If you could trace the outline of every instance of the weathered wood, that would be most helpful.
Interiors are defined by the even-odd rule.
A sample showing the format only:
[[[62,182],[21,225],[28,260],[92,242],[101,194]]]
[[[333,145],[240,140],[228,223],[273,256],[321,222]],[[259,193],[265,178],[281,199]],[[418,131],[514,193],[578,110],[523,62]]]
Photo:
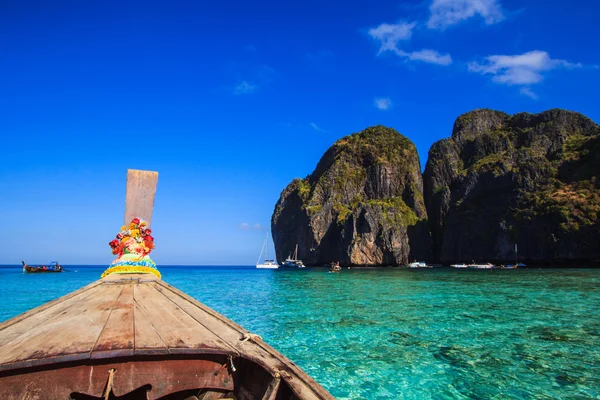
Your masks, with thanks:
[[[151,223],[158,177],[158,172],[129,169],[127,176],[125,217],[124,223],[129,224],[133,218],[140,218],[146,222],[149,227]]]
[[[279,389],[281,381],[281,378],[277,375],[271,382],[264,395],[262,399],[263,400],[275,400],[277,396],[277,393]]]
[[[134,306],[133,293],[134,287],[131,283],[124,286],[122,291],[116,303],[112,308],[110,315],[104,327],[97,340],[92,352],[92,358],[105,358],[119,356],[129,356],[133,355],[134,341]]]
[[[30,330],[32,327],[44,324],[49,319],[65,310],[77,302],[82,302],[94,293],[91,289],[101,284],[101,281],[96,281],[76,291],[26,312],[15,317],[0,324],[0,336],[2,339],[1,345],[5,345],[15,338]],[[75,302],[67,301],[74,298]],[[19,323],[25,320],[27,320],[27,323]]]
[[[170,361],[179,357],[190,357],[199,361],[220,360],[214,372],[225,379],[225,374],[242,374],[251,378],[238,381],[251,383],[255,379],[265,379],[263,383],[250,387],[236,386],[236,393],[249,393],[247,398],[262,398],[272,377],[281,376],[279,387],[273,386],[270,395],[281,389],[289,398],[306,400],[333,399],[328,393],[289,360],[243,328],[194,299],[150,274],[112,274],[82,290],[8,321],[0,326],[0,399],[15,398],[12,394],[25,390],[14,382],[37,382],[29,394],[50,384],[50,394],[75,389],[64,369],[79,366],[87,368],[84,392],[99,396],[108,376],[104,366],[108,363],[122,358],[124,365],[137,365],[141,368],[130,371],[122,366],[115,376],[115,387],[126,392],[114,392],[119,395],[139,388],[150,381],[153,387],[148,398],[186,388],[187,372],[178,367],[172,370],[144,369],[144,363],[156,358]],[[208,388],[223,389],[233,382],[217,381],[207,375],[194,375],[189,388]],[[41,392],[41,398],[60,398]],[[159,390],[155,390],[155,385],[172,385]],[[123,376],[128,376],[129,383],[122,386]],[[248,371],[264,371],[255,375]],[[265,387],[259,394],[256,387]],[[233,371],[234,362],[239,372]],[[38,373],[45,377],[37,380]],[[3,390],[10,394],[3,397]]]
[[[181,348],[186,353],[197,351],[221,353],[225,350],[236,354],[235,350],[231,348],[216,335],[200,324],[168,298],[156,289],[154,282],[144,285],[138,285],[135,292],[135,300],[143,312],[152,322],[153,329],[164,342],[172,353],[178,353]],[[147,347],[138,340],[137,343],[139,348]]]
[[[2,335],[0,351],[0,359],[9,362],[16,362],[34,359],[49,359],[66,355],[90,353],[107,321],[116,300],[123,289],[123,286],[107,286],[99,291],[97,286],[92,289],[87,301],[78,302],[76,297],[68,299],[65,310],[56,315],[52,309],[46,311],[52,314],[44,324],[35,324],[28,320],[23,321],[24,325],[18,327],[21,334],[9,342],[5,342]]]
[[[0,399],[5,400],[40,399],[69,399],[72,392],[99,397],[102,393],[111,369],[116,369],[113,380],[112,393],[117,396],[122,396],[146,385],[152,385],[148,398],[155,399],[176,391],[186,390],[205,387],[225,391],[230,391],[234,389],[234,381],[228,369],[220,369],[220,362],[213,360],[203,360],[185,359],[183,360],[148,360],[144,361],[100,364],[93,366],[88,365],[70,366],[61,369],[59,374],[56,370],[45,370],[29,373],[25,376],[19,374],[0,378]]]

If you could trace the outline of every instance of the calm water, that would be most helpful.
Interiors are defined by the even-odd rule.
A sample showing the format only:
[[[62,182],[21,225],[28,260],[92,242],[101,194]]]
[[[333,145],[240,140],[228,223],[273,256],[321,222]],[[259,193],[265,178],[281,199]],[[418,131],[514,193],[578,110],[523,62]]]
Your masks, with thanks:
[[[163,279],[257,334],[300,366],[339,399],[579,399],[600,398],[600,270],[456,270],[446,269],[344,270],[339,274],[330,274],[323,270],[263,271],[247,268],[189,267],[162,267]],[[0,315],[2,321],[97,280],[104,267],[66,267],[73,271],[60,274],[24,275],[16,268],[0,268],[0,295],[4,302]]]

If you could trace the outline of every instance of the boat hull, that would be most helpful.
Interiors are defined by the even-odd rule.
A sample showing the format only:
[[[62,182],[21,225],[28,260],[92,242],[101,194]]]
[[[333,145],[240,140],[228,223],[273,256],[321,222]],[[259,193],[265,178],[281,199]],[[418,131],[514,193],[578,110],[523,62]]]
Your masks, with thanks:
[[[83,288],[0,324],[0,400],[30,399],[95,399],[114,398],[183,400],[196,398],[209,399],[235,398],[246,399],[334,400],[331,395],[296,365],[253,334],[151,274],[133,274],[126,276],[112,274]],[[45,325],[39,321],[53,321]]]
[[[277,269],[280,267],[276,264],[256,264],[256,268],[259,269]]]
[[[54,268],[48,268],[33,266],[24,266],[23,268],[25,272],[30,273],[42,273],[59,272],[63,272],[62,267]]]
[[[301,261],[297,260],[286,260],[282,265],[282,267],[289,268],[305,268],[304,264]]]
[[[474,269],[491,269],[495,268],[495,266],[491,264],[470,264],[472,265],[468,265],[467,268]]]

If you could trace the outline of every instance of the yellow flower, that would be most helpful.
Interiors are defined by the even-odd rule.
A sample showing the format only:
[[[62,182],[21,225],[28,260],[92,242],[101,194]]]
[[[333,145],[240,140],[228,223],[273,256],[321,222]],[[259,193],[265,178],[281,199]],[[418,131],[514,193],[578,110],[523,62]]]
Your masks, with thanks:
[[[131,237],[138,237],[140,234],[139,230],[137,229],[132,229],[130,232]]]
[[[127,230],[127,226],[125,225],[124,224],[121,228],[121,231]]]
[[[129,229],[132,230],[136,228],[136,224],[132,223],[129,224]]]
[[[157,269],[149,267],[140,266],[136,267],[128,266],[115,266],[117,267],[112,267],[105,270],[101,277],[102,278],[112,273],[119,273],[123,274],[132,273],[150,273],[156,275],[160,280],[161,274]]]
[[[144,227],[148,224],[146,222],[142,221],[140,224],[140,226]]]

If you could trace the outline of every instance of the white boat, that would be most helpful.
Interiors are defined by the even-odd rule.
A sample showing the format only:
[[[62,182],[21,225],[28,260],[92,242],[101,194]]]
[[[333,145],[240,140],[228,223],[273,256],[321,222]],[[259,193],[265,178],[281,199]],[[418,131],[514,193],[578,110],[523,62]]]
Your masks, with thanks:
[[[429,266],[424,262],[422,261],[420,262],[414,261],[408,265],[410,269],[411,268],[431,268],[433,267]]]
[[[476,263],[473,261],[472,263],[467,265],[467,268],[478,269],[492,269],[496,267],[493,264],[489,263]]]
[[[455,268],[465,268],[469,267],[465,264],[464,263],[460,264],[454,264],[450,265],[450,267]]]
[[[305,268],[305,267],[302,261],[297,259],[297,253],[298,247],[297,243],[295,249],[294,253],[289,255],[287,259],[283,262],[282,267],[301,268]]]
[[[256,268],[263,269],[275,269],[279,268],[279,266],[275,260],[268,259],[268,239],[269,233],[267,232],[264,244],[263,245],[262,249],[256,264]],[[263,262],[261,263],[260,261],[263,255],[263,253],[265,254],[265,258]]]

